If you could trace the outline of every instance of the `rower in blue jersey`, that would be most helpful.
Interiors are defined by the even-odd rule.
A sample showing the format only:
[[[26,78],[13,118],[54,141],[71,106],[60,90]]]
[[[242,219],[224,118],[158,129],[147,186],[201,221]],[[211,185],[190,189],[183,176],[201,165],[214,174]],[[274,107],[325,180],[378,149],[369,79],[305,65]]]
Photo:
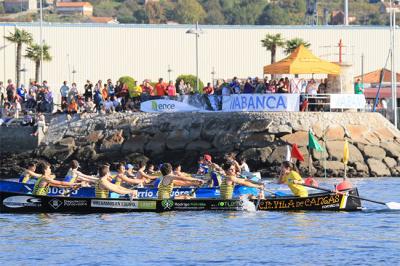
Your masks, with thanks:
[[[224,172],[223,171],[223,170],[220,166],[215,163],[212,162],[212,158],[210,155],[206,154],[203,157],[203,161],[204,163],[207,167],[208,171],[206,175],[207,179],[209,180],[208,183],[210,187],[214,187],[222,185],[221,184],[221,177],[220,173]]]
[[[32,162],[28,164],[27,167],[21,175],[20,174],[19,181],[21,183],[25,183],[25,184],[29,183],[29,181],[33,178],[37,178],[41,177],[41,174],[38,174],[34,171],[36,171],[36,164]]]
[[[98,178],[88,175],[84,174],[78,170],[80,166],[77,160],[72,160],[70,163],[70,167],[63,181],[65,182],[72,183],[81,183],[82,187],[87,187],[96,182],[97,182]]]

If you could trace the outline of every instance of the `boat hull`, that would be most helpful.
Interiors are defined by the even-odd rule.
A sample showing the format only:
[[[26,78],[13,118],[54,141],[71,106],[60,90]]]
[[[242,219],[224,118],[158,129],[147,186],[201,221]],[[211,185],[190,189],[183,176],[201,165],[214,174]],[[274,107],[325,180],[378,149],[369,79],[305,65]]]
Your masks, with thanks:
[[[87,198],[81,198],[54,196],[37,196],[12,192],[0,192],[0,212],[9,213],[101,213],[124,212],[157,212],[180,211],[243,211],[246,204],[240,199],[225,200],[219,199],[169,199],[165,200],[147,199],[138,199],[130,200],[125,198],[113,199]],[[324,193],[314,194],[306,198],[292,197],[283,197],[261,199],[258,205],[256,199],[250,202],[255,206],[259,205],[258,211],[301,211],[305,210],[314,211],[354,211],[361,210],[361,203],[359,199],[351,197],[348,195],[358,196],[358,189],[353,189],[342,194],[332,193]]]

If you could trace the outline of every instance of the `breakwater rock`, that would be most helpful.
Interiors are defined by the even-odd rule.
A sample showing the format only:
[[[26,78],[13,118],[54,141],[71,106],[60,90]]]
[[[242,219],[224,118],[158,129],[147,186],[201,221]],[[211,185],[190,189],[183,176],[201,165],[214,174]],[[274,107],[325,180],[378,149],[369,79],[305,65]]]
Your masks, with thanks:
[[[217,161],[221,161],[224,153],[233,152],[246,158],[252,170],[257,170],[270,177],[278,175],[280,163],[284,160],[287,144],[297,144],[306,159],[307,158],[308,130],[311,128],[321,145],[326,148],[324,153],[312,151],[312,168],[315,176],[324,176],[325,170],[328,176],[338,177],[343,175],[344,167],[342,161],[345,136],[349,141],[350,158],[347,171],[349,177],[386,176],[400,176],[400,132],[395,129],[392,124],[379,114],[350,112],[346,113],[302,113],[286,112],[266,113],[188,113],[158,114],[138,113],[128,114],[118,113],[100,116],[94,115],[68,121],[61,117],[53,119],[43,143],[34,153],[36,157],[44,158],[56,165],[62,165],[73,159],[78,159],[85,168],[93,171],[98,163],[125,161],[134,162],[148,158],[155,163],[177,161],[181,162],[186,170],[194,171],[199,155],[206,153],[211,154]],[[308,174],[308,159],[299,166],[303,175]]]

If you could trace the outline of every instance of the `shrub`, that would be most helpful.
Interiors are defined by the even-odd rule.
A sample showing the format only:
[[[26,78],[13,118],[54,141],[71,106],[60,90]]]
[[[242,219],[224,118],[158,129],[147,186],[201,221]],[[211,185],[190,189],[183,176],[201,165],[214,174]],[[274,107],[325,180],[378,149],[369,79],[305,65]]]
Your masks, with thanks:
[[[176,86],[177,90],[179,87],[178,87],[181,80],[184,80],[185,84],[190,84],[192,88],[194,93],[196,93],[196,76],[192,75],[181,75],[177,77],[175,86]],[[201,91],[197,93],[202,93],[202,88],[203,90],[204,86],[203,82],[199,79],[199,90]]]
[[[126,84],[128,88],[132,89],[135,85],[135,81],[136,81],[135,79],[129,76],[124,76],[119,78],[119,82],[122,84]]]

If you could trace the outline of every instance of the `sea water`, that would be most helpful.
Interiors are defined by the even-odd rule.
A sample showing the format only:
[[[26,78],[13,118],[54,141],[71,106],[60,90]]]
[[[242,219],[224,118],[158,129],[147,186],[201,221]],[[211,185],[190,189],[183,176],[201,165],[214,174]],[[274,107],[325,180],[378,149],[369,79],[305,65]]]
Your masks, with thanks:
[[[172,265],[255,265],[260,264],[285,265],[400,265],[400,211],[389,211],[385,206],[364,202],[366,210],[361,212],[178,212],[158,214],[152,213],[97,214],[92,215],[38,214],[28,215],[0,214],[0,261],[5,265]],[[351,180],[359,187],[360,196],[386,202],[394,201],[400,202],[400,179],[392,178],[365,179]],[[327,180],[319,179],[320,186],[331,187],[336,180]],[[286,190],[284,185],[267,185],[272,189]]]

